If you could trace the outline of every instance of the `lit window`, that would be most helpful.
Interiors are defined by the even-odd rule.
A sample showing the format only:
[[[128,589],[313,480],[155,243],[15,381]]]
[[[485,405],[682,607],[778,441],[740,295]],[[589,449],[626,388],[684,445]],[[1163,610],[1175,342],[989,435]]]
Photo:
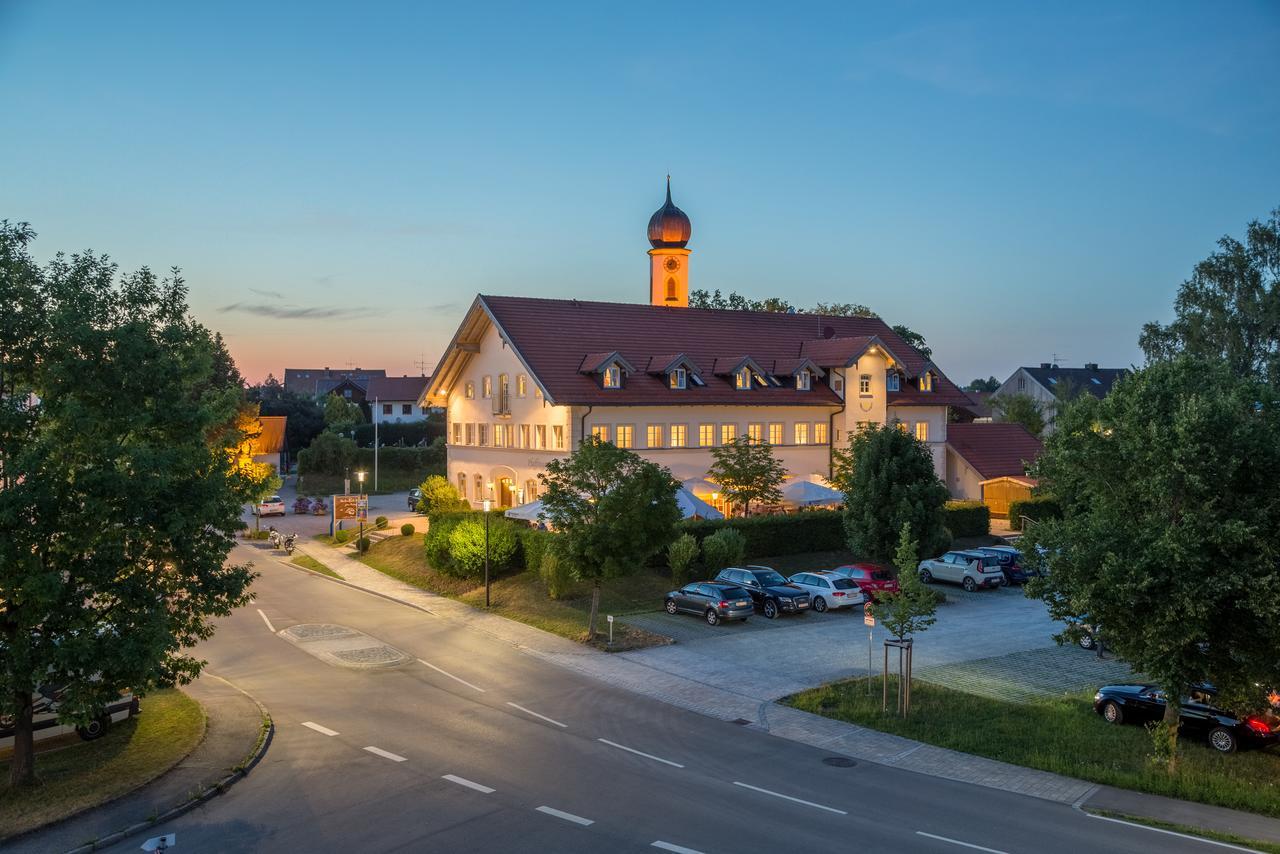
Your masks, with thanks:
[[[546,449],[547,445],[546,440],[546,425],[540,424],[535,426],[534,435],[535,445],[533,446],[537,449]]]
[[[553,445],[555,450],[562,450],[565,448],[564,433],[564,429],[563,425],[553,425],[552,430]]]
[[[479,423],[477,426],[477,445],[484,446],[488,444],[487,440],[488,434],[488,425],[484,423]]]
[[[809,443],[809,423],[797,422],[794,426],[794,443],[797,445],[805,445]]]
[[[783,429],[784,425],[781,423],[770,423],[768,426],[768,442],[772,445],[781,445],[783,442]]]
[[[466,499],[467,493],[467,477],[464,472],[457,475],[457,485],[460,498]]]
[[[894,424],[900,431],[904,433],[908,433],[910,429],[908,424],[900,420],[895,420]]]
[[[806,369],[796,374],[796,389],[806,391],[810,390],[811,386],[811,373]]]
[[[750,389],[751,385],[751,372],[749,368],[744,367],[735,373],[735,385],[738,390],[743,390]]]
[[[504,433],[505,425],[500,423],[493,425],[493,441],[495,447],[504,447]]]
[[[528,381],[526,375],[520,374],[517,378],[517,396],[521,398],[525,397],[527,393],[527,385]]]
[[[485,498],[484,483],[482,475],[476,474],[474,477],[475,492],[476,500],[481,501]]]
[[[604,442],[609,442],[609,429],[608,425],[592,425],[592,437]]]
[[[465,445],[473,445],[475,436],[475,426],[472,422],[465,425]]]
[[[482,378],[482,397],[486,399],[491,398],[492,394],[492,377],[487,375]]]
[[[669,386],[673,389],[685,389],[687,385],[687,376],[685,368],[678,368],[670,372],[669,377]]]
[[[715,425],[703,423],[699,427],[699,446],[704,447],[713,446],[715,442]]]
[[[617,425],[615,432],[615,443],[618,448],[632,448],[634,440],[634,427],[631,425]]]
[[[825,445],[828,441],[828,424],[824,422],[816,422],[813,428],[813,440],[814,444]]]
[[[452,438],[453,444],[458,445],[462,444],[462,425],[459,421],[452,424]]]
[[[752,423],[747,425],[747,435],[749,443],[761,443],[763,439],[763,425],[760,423]]]
[[[721,444],[725,445],[732,444],[736,439],[736,424],[721,424]]]
[[[538,489],[537,481],[534,479],[528,479],[525,483],[523,498],[526,503],[537,499]]]
[[[928,392],[933,390],[933,376],[931,372],[926,372],[921,375],[919,382],[920,390],[923,391]]]
[[[521,424],[519,427],[519,432],[518,447],[523,448],[531,448],[530,436],[531,432],[529,424]]]
[[[886,382],[887,390],[896,392],[900,390],[900,376],[895,372],[891,372],[887,375]]]
[[[870,396],[871,392],[871,376],[868,374],[862,374],[859,378],[859,391],[860,395]]]
[[[603,388],[620,388],[621,384],[621,369],[615,364],[606,368],[603,374]]]
[[[543,396],[542,391],[540,387],[535,386],[534,391],[534,395],[536,399],[541,399]]]
[[[928,421],[918,421],[915,426],[915,432],[916,438],[920,441],[928,441]]]
[[[382,415],[392,415],[392,404],[388,403],[382,405]]]
[[[663,425],[649,424],[646,430],[646,446],[649,448],[659,448],[663,447]]]
[[[474,399],[475,395],[475,385],[474,381],[468,381],[465,385],[465,389],[464,394],[466,399]]]
[[[670,446],[674,448],[681,448],[686,446],[687,442],[687,426],[682,424],[679,424],[670,426]]]

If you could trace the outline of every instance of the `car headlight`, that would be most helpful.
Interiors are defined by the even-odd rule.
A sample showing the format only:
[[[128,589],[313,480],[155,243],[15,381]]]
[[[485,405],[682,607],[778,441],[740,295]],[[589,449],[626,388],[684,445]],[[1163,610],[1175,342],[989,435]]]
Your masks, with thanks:
[[[1096,701],[1101,700],[1103,695],[1099,692],[1095,693],[1094,700]]]
[[[780,602],[787,604],[793,604],[793,599],[789,597],[780,597]]]

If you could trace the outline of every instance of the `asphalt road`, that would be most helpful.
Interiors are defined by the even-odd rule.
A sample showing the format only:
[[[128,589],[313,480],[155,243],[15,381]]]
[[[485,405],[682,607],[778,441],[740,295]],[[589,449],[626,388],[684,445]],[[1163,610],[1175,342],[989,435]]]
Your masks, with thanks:
[[[212,670],[260,698],[274,716],[277,734],[263,762],[242,782],[208,804],[154,831],[177,833],[177,851],[427,851],[578,852],[611,851],[778,852],[783,851],[1080,852],[1212,851],[1205,843],[1085,816],[1068,806],[865,763],[839,768],[824,763],[827,753],[621,691],[542,661],[474,629],[295,570],[238,547],[235,560],[255,559],[263,574],[256,584],[257,601],[223,621],[216,636],[199,649]],[[414,661],[393,670],[361,671],[330,665],[273,633],[303,622],[347,625],[410,654]],[[141,839],[131,839],[112,850],[136,850]]]

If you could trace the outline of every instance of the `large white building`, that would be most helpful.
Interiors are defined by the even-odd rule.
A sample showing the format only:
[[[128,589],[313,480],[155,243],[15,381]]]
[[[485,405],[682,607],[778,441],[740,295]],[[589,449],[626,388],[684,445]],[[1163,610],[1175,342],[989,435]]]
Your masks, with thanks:
[[[689,308],[690,221],[672,202],[668,185],[666,203],[649,222],[651,269],[648,305],[480,295],[466,313],[419,403],[447,409],[448,477],[473,505],[490,496],[500,508],[536,499],[539,475],[550,459],[568,454],[585,436],[596,435],[668,467],[678,479],[704,477],[713,460],[710,449],[743,436],[771,444],[792,475],[820,481],[831,475],[832,447],[843,447],[850,433],[868,424],[898,423],[929,445],[939,477],[945,477],[948,407],[968,400],[938,369],[876,317],[847,317]]]

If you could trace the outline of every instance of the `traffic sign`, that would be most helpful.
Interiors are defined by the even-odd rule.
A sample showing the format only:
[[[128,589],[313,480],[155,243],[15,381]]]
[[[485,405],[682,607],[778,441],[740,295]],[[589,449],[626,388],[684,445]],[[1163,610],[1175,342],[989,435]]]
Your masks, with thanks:
[[[872,610],[872,603],[868,602],[864,604],[864,625],[868,627],[874,627],[876,623]]]

